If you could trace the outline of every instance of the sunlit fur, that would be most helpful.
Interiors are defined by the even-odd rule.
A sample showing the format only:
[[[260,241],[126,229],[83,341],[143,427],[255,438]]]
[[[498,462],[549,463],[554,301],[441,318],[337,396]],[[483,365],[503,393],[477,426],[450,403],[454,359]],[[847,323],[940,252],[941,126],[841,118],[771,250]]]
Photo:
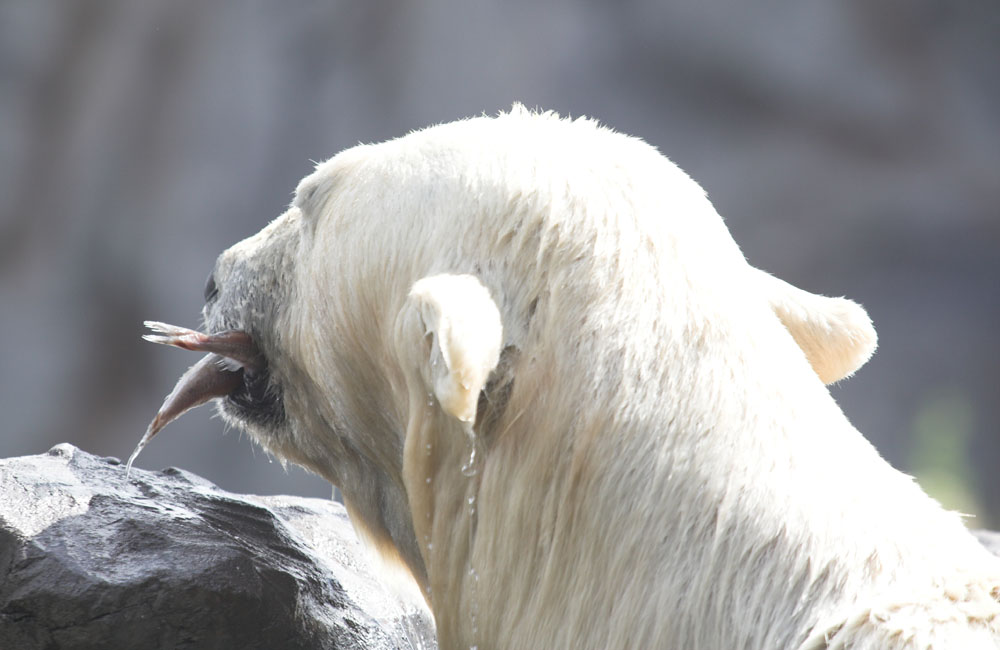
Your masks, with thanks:
[[[245,328],[259,341],[287,418],[276,424],[242,422],[259,443],[279,456],[312,469],[340,487],[356,527],[384,554],[408,567],[432,607],[444,649],[623,648],[933,648],[996,649],[1000,637],[999,566],[964,529],[962,522],[886,463],[840,411],[824,385],[855,371],[874,350],[875,334],[863,309],[851,301],[808,294],[749,266],[700,187],[652,147],[586,120],[568,120],[515,107],[510,113],[436,126],[387,143],[355,147],[318,166],[299,186],[293,205],[265,231],[222,254],[215,273],[220,296],[206,311],[206,324]],[[438,388],[463,384],[477,398],[445,399]],[[445,367],[442,345],[462,347]]]

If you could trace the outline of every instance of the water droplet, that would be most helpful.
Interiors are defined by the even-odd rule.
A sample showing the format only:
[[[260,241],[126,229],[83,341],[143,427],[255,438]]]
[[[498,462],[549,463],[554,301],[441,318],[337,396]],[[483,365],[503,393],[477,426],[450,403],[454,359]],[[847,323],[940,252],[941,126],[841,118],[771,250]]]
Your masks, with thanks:
[[[425,481],[427,484],[431,484],[432,481],[431,477],[427,477],[425,480]]]
[[[471,446],[470,456],[466,464],[462,466],[461,471],[464,476],[472,478],[477,474],[476,459],[476,449],[474,441]]]

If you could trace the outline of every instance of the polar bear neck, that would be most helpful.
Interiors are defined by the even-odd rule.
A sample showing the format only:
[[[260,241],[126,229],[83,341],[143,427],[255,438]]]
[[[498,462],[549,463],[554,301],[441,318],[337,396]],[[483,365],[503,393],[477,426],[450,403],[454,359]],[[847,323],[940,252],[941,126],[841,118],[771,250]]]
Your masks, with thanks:
[[[507,409],[490,433],[478,487],[479,518],[473,546],[466,548],[467,531],[458,524],[440,551],[450,557],[447,567],[429,566],[432,582],[448,586],[434,602],[441,629],[461,640],[471,596],[462,586],[461,574],[470,564],[491,569],[480,573],[476,607],[481,611],[502,611],[505,615],[480,619],[482,639],[507,639],[500,647],[521,647],[519,639],[547,639],[552,648],[570,642],[569,630],[591,629],[594,648],[643,630],[657,639],[675,638],[678,647],[793,647],[818,621],[894,581],[902,589],[944,577],[955,563],[954,548],[964,548],[971,568],[983,555],[953,515],[942,511],[907,478],[889,467],[846,419],[787,334],[767,309],[746,306],[738,323],[712,313],[713,326],[692,340],[693,332],[639,319],[617,331],[624,354],[603,354],[608,334],[596,323],[573,323],[574,341],[544,349],[522,348]],[[632,346],[643,330],[660,327],[660,358],[686,356],[674,366],[651,361]],[[532,326],[566,331],[570,325],[548,312],[565,313],[551,295],[537,304]],[[560,613],[563,625],[545,630],[537,613],[553,602],[569,603],[579,610]],[[548,391],[556,378],[589,366],[572,391]],[[538,544],[527,550],[504,535],[509,530],[530,531]],[[441,494],[455,494],[452,523],[461,521],[463,490],[444,490]],[[733,622],[762,618],[783,624],[735,626]],[[592,611],[613,607],[609,620],[594,621]],[[792,397],[779,387],[789,380],[800,386]],[[650,574],[669,587],[649,592]],[[593,511],[592,503],[619,504],[610,511]],[[464,448],[456,446],[451,464],[460,464]],[[566,571],[569,566],[589,567],[585,575]],[[608,464],[616,456],[630,459],[629,464]],[[599,411],[580,407],[593,403],[608,405]],[[640,497],[657,494],[657,507]],[[687,297],[679,303],[698,306],[697,298]],[[901,509],[887,512],[880,499]]]
[[[849,424],[805,366],[797,379],[815,382],[815,398],[803,404],[781,404],[780,396],[766,395],[767,377],[755,381],[705,359],[689,377],[664,378],[663,400],[686,401],[677,386],[690,385],[690,396],[713,394],[712,408],[702,411],[663,404],[659,412],[622,409],[571,419],[561,415],[579,405],[579,397],[545,395],[546,408],[525,407],[536,392],[528,385],[511,399],[511,409],[525,412],[508,439],[495,442],[486,461],[479,495],[480,517],[474,556],[478,565],[494,567],[481,575],[480,593],[489,599],[478,607],[505,612],[485,638],[507,638],[502,647],[519,647],[517,639],[546,639],[550,648],[570,641],[569,630],[590,629],[594,648],[644,632],[657,640],[674,639],[677,647],[793,647],[817,621],[891,581],[919,583],[955,564],[954,552],[940,553],[932,547],[964,548],[971,559],[983,557],[954,516],[943,512],[904,477],[888,467]],[[560,612],[563,628],[529,629],[547,602],[570,603],[579,610]],[[531,549],[508,547],[503,530],[530,530],[539,542]],[[887,512],[872,495],[908,506],[900,512]],[[601,459],[630,457],[630,465],[611,470]],[[536,432],[561,429],[568,435],[540,442]],[[748,409],[765,397],[778,403],[771,410]],[[592,621],[592,611],[611,607],[609,620]],[[589,504],[618,503],[611,511],[593,512]],[[657,507],[635,498],[644,494],[657,494]],[[777,623],[769,626],[733,625],[762,619]],[[586,573],[567,572],[567,558]],[[653,422],[672,422],[669,428],[654,427]],[[539,464],[524,456],[528,447]],[[540,368],[556,361],[538,359]]]

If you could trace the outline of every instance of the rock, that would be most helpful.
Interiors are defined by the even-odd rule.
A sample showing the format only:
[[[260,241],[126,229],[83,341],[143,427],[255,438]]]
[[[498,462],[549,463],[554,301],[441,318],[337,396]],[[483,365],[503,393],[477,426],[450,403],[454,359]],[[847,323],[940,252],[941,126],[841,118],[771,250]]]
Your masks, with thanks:
[[[335,648],[339,649],[434,648],[433,625],[420,600],[393,594],[374,575],[341,505],[330,501],[292,497],[261,497],[231,494],[198,477],[176,468],[155,472],[134,469],[128,480],[118,459],[95,457],[65,443],[42,455],[0,460],[0,648],[36,649],[117,648]]]
[[[973,534],[992,554],[1000,556],[1000,532],[985,530],[973,530]]]

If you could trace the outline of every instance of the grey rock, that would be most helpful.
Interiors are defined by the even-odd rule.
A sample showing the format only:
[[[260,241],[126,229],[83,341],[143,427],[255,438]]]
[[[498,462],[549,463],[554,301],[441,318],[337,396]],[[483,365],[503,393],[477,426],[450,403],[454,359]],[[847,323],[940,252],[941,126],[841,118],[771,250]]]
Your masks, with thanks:
[[[1000,556],[1000,532],[985,530],[973,530],[973,534],[992,554]]]
[[[0,460],[0,648],[36,649],[121,648],[335,648],[339,649],[434,648],[433,625],[421,602],[391,593],[375,576],[341,506],[331,501],[293,497],[261,497],[231,494],[190,473],[175,468],[156,472],[134,469],[128,480],[118,459],[96,457],[64,443],[41,455]]]

